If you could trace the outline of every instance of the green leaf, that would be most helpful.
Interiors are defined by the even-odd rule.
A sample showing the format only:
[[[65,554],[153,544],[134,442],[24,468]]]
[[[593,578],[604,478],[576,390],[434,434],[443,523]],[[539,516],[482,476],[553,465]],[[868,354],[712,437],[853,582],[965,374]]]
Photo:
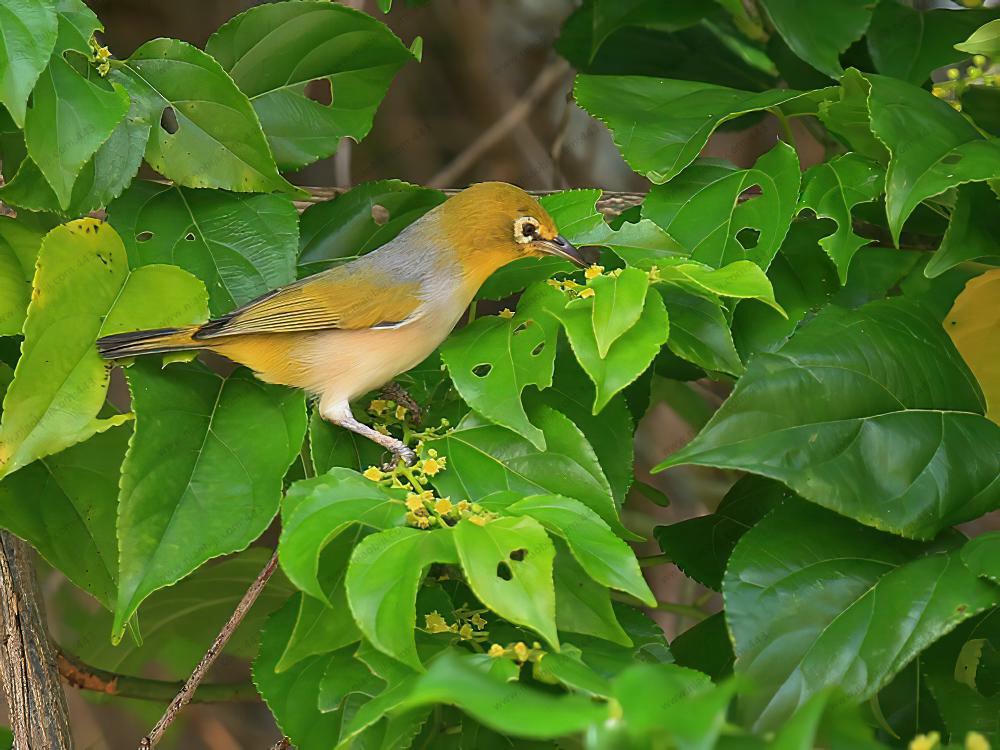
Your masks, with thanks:
[[[601,357],[595,337],[594,312],[596,298],[573,300],[562,310],[552,312],[564,326],[577,360],[597,387],[592,412],[599,413],[613,396],[627,386],[646,370],[669,336],[669,324],[662,298],[655,290],[648,290],[641,316],[629,330],[611,345],[606,357]]]
[[[171,266],[149,266],[129,272],[124,245],[111,227],[95,219],[80,219],[55,228],[46,236],[39,251],[33,294],[23,329],[25,337],[14,380],[6,394],[0,433],[0,476],[8,474],[38,458],[55,453],[127,419],[126,414],[97,420],[107,387],[110,372],[94,346],[98,337],[128,330],[169,327],[203,321],[208,315],[203,284],[185,271]]]
[[[468,404],[492,421],[508,428],[523,436],[539,449],[546,447],[544,432],[530,421],[521,402],[522,392],[530,385],[543,389],[551,385],[558,333],[558,325],[548,312],[563,304],[562,294],[543,283],[530,288],[520,300],[516,314],[509,319],[497,316],[484,316],[450,336],[441,347],[441,357],[459,393]]]
[[[263,547],[252,547],[231,557],[204,565],[189,577],[172,586],[155,592],[140,606],[137,617],[143,636],[141,643],[131,636],[112,646],[107,636],[111,626],[112,613],[102,610],[84,613],[85,622],[76,639],[63,644],[89,664],[120,673],[139,674],[154,660],[168,679],[185,679],[193,670],[226,622],[244,594],[271,557],[271,550]],[[233,658],[253,658],[257,651],[261,627],[268,616],[286,601],[293,590],[279,571],[274,574],[227,644],[223,653]],[[111,431],[88,441],[87,445],[117,431]],[[108,521],[113,545],[113,515]]]
[[[727,621],[734,643],[737,671],[749,677],[757,688],[741,700],[741,713],[758,730],[777,727],[814,694],[836,684],[855,703],[870,698],[924,648],[965,619],[998,602],[997,590],[971,574],[953,554],[938,546],[917,543],[884,534],[807,503],[784,503],[743,536],[732,555],[723,584]],[[801,609],[804,596],[811,602],[808,615]]]
[[[611,345],[636,324],[643,310],[649,281],[649,274],[638,269],[627,268],[615,275],[601,275],[590,280],[588,285],[595,291],[592,306],[592,326],[599,356],[603,358],[607,357]]]
[[[607,707],[585,696],[573,695],[554,696],[525,686],[518,682],[508,682],[493,677],[478,665],[475,655],[460,656],[446,651],[416,683],[403,705],[407,707],[440,704],[454,705],[483,724],[505,734],[523,738],[546,739],[582,732],[589,725],[604,721],[608,712]]]
[[[642,576],[634,553],[628,545],[613,533],[597,514],[578,501],[557,495],[527,497],[507,507],[505,513],[529,516],[540,523],[551,533],[564,539],[572,553],[590,577],[605,586],[628,593],[650,606],[655,606],[656,600]]]
[[[363,532],[359,529],[352,533],[343,534],[323,549],[317,575],[324,597],[322,601],[314,596],[306,595],[300,596],[296,621],[287,645],[276,666],[276,671],[281,672],[307,657],[336,650],[355,643],[360,639],[360,633],[351,615],[347,600],[345,581],[350,555]]]
[[[725,723],[727,711],[734,692],[734,684],[715,687],[706,675],[674,664],[646,665],[632,666],[616,678],[613,685],[614,696],[622,708],[624,724],[629,734],[634,738],[652,735],[659,738],[670,737],[672,745],[682,750],[713,750]]]
[[[913,538],[930,538],[944,528],[994,509],[1000,502],[1000,427],[981,416],[984,409],[980,390],[933,315],[908,300],[874,302],[854,311],[828,306],[775,353],[758,353],[726,402],[693,441],[655,469],[687,463],[745,470],[782,481],[803,497],[869,525]]]
[[[761,3],[778,32],[793,51],[810,65],[836,79],[843,71],[838,57],[852,44],[863,36],[872,18],[873,4],[868,0],[842,0],[838,2],[814,2],[806,10],[794,0],[761,0]]]
[[[122,236],[133,267],[159,263],[176,264],[203,280],[209,292],[210,312],[219,316],[295,279],[295,259],[298,243],[297,213],[291,199],[277,195],[244,195],[220,191],[198,190],[138,180],[108,208],[109,222]]]
[[[70,205],[74,184],[83,167],[110,135],[129,110],[130,104],[129,95],[120,84],[81,74],[62,54],[90,53],[86,42],[73,38],[79,33],[64,16],[59,15],[60,37],[56,50],[32,91],[32,105],[24,115],[24,131],[28,154],[54,191],[59,207],[64,210]],[[91,31],[101,27],[95,16],[90,13],[91,19],[86,25]]]
[[[774,298],[774,291],[766,274],[762,268],[750,260],[738,260],[720,268],[716,268],[698,263],[678,259],[663,261],[656,266],[658,278],[664,281],[681,283],[694,286],[697,290],[719,296],[740,299],[758,299],[773,308],[781,315],[786,314]]]
[[[253,680],[283,734],[289,737],[299,750],[329,750],[339,736],[343,717],[341,712],[321,713],[317,706],[317,696],[327,668],[338,659],[337,652],[311,657],[280,673],[274,671],[294,626],[296,615],[296,597],[292,597],[269,618],[262,631],[260,650],[253,664]]]
[[[855,205],[876,200],[884,192],[885,172],[880,166],[854,153],[848,153],[812,167],[804,175],[800,209],[810,208],[819,218],[829,218],[836,222],[837,227],[834,233],[818,241],[836,266],[841,283],[846,283],[850,263],[856,252],[872,240],[860,237],[853,232],[851,211]]]
[[[670,644],[670,650],[679,665],[698,670],[709,675],[715,683],[732,675],[734,659],[729,635],[725,621],[725,612],[721,611],[697,623],[677,636]]]
[[[887,164],[889,156],[886,146],[872,131],[868,103],[870,87],[868,80],[856,69],[850,67],[841,78],[839,90],[835,89],[830,99],[819,104],[818,111],[819,118],[829,131],[847,145],[848,149],[864,157],[883,165]]]
[[[352,526],[357,525],[377,530],[383,530],[403,524],[406,511],[402,503],[404,493],[388,490],[347,469],[333,468],[329,473],[295,483],[287,490],[282,509],[282,531],[278,547],[280,563],[286,574],[297,587],[328,605],[333,606],[319,580],[320,555],[325,547]]]
[[[965,261],[1000,255],[1000,213],[997,196],[987,184],[969,183],[958,187],[954,208],[946,231],[937,250],[924,267],[924,275],[933,279]]]
[[[306,425],[303,394],[257,381],[247,370],[239,370],[225,379],[196,364],[174,364],[163,370],[158,363],[139,361],[127,370],[137,425],[122,470],[117,526],[119,542],[119,588],[113,636],[116,641],[143,599],[157,589],[175,583],[210,558],[243,549],[266,529],[278,510],[283,476],[300,451]]]
[[[725,309],[720,299],[712,294],[704,292],[690,284],[662,283],[658,290],[663,300],[670,323],[670,333],[667,345],[674,354],[706,370],[738,375],[743,374],[744,366],[735,348]]]
[[[178,184],[190,187],[212,187],[244,192],[299,191],[279,175],[256,114],[248,99],[213,58],[195,47],[176,39],[155,39],[142,45],[117,69],[131,81],[129,91],[143,117],[161,124],[152,130],[144,155],[153,169]]]
[[[557,354],[555,370],[552,386],[536,394],[534,399],[529,399],[529,404],[536,402],[545,404],[568,417],[583,434],[587,442],[591,445],[609,485],[616,504],[621,505],[633,480],[634,448],[632,441],[621,440],[619,436],[634,433],[634,424],[623,394],[616,395],[599,415],[592,415],[591,407],[595,397],[595,389],[589,378],[576,361],[567,344],[562,344]]]
[[[611,613],[610,618],[616,629],[624,635],[626,645],[621,645],[621,641],[600,640],[582,635],[575,635],[568,641],[582,649],[581,660],[601,676],[612,678],[636,663],[672,663],[673,657],[667,646],[661,626],[640,610],[620,603],[607,606]],[[560,575],[559,570],[563,559],[568,559],[579,571],[577,575],[590,586],[596,586],[579,568],[560,540],[556,540],[558,549],[556,571],[557,593],[557,617],[560,617]],[[587,597],[587,601],[595,603],[602,601],[599,597]],[[580,589],[581,596],[586,596],[586,589]]]
[[[319,687],[318,704],[319,710],[325,713],[339,710],[351,694],[359,694],[371,697],[377,695],[386,682],[374,673],[365,662],[356,657],[354,646],[338,650],[327,664],[327,668]]]
[[[964,42],[955,45],[956,49],[972,55],[981,54],[991,58],[1000,57],[1000,19],[995,19],[983,25],[970,35]]]
[[[974,574],[987,578],[995,583],[1000,583],[1000,532],[992,531],[981,535],[967,542],[961,550],[961,560]]]
[[[32,544],[45,560],[65,574],[75,584],[92,595],[107,609],[113,609],[116,592],[118,551],[115,530],[119,472],[131,431],[123,427],[106,431],[55,455],[35,461],[0,483],[0,525]]]
[[[37,255],[45,233],[41,228],[9,216],[1,216],[0,221],[0,335],[15,335],[20,333],[25,320],[25,315],[31,296],[31,285],[34,274]]]
[[[52,5],[31,0],[12,0],[0,7],[0,102],[7,108],[18,127],[24,127],[27,100],[40,75],[48,63],[57,39],[57,17],[55,9]]]
[[[748,92],[694,81],[660,79],[640,76],[604,76],[578,75],[574,90],[578,104],[610,128],[616,144],[631,167],[656,184],[667,182],[677,175],[697,157],[716,128],[723,123],[747,113],[776,107],[793,111],[815,111],[815,102],[827,95],[825,91],[809,93],[776,89],[759,93]]]
[[[258,5],[234,17],[209,37],[205,50],[218,61],[252,103],[281,170],[297,169],[334,153],[342,136],[359,141],[369,132],[375,112],[399,68],[415,57],[384,24],[368,15],[340,4],[308,0],[304,2]],[[332,104],[323,104],[307,95],[307,87],[322,82],[332,96]]]
[[[663,526],[657,526],[654,535],[662,550],[685,575],[714,590],[721,590],[723,575],[733,549],[740,538],[784,499],[791,498],[792,494],[778,482],[748,474],[737,481],[725,496],[714,513]]]
[[[877,4],[867,36],[867,45],[878,72],[919,86],[925,83],[934,70],[962,60],[964,56],[956,42],[967,37],[979,27],[997,16],[996,10],[974,10],[943,8],[922,11],[893,0]]]
[[[706,165],[696,164],[666,184],[655,187],[643,203],[642,214],[654,221],[689,251],[691,259],[718,268],[739,260],[751,260],[766,270],[782,242],[795,213],[800,181],[799,163],[794,148],[780,141],[773,149],[760,157],[752,169],[739,170],[714,163]],[[754,245],[747,239],[740,241],[740,234],[751,229],[757,233]],[[763,193],[740,200],[741,194],[756,185]]]
[[[445,195],[440,191],[421,187],[397,180],[384,180],[360,185],[332,199],[309,206],[300,217],[300,246],[298,260],[301,276],[327,268],[334,261],[346,261],[375,249],[394,238],[408,225],[445,200]],[[388,215],[380,214],[377,222],[375,216],[376,206],[382,207]]]
[[[414,639],[416,623],[415,605],[418,588],[428,567],[433,563],[457,564],[461,553],[458,529],[468,522],[459,522],[454,532],[449,529],[422,531],[410,528],[394,528],[370,535],[357,545],[352,553],[346,578],[347,599],[358,627],[374,647],[417,670],[423,670]]]
[[[434,477],[434,484],[441,494],[451,496],[453,500],[465,498],[474,503],[495,492],[509,490],[524,496],[538,494],[560,494],[572,490],[571,496],[593,510],[620,536],[629,539],[633,536],[621,525],[610,488],[592,449],[579,429],[564,415],[548,407],[540,407],[533,415],[546,437],[547,451],[539,451],[529,441],[502,427],[474,419],[463,420],[458,429],[427,445],[448,458],[448,469]]]
[[[713,10],[711,6],[698,0],[681,0],[666,6],[656,0],[593,0],[593,31],[591,53],[591,60],[606,39],[619,29],[630,26],[670,31],[693,25],[699,22],[705,15]]]
[[[483,604],[510,622],[530,628],[540,634],[555,650],[559,648],[555,617],[555,597],[553,585],[553,565],[555,550],[543,527],[531,517],[511,518],[497,518],[481,526],[464,519],[453,528],[454,542],[469,586]]]
[[[871,114],[871,129],[890,151],[891,156],[886,178],[886,204],[890,230],[897,245],[902,226],[921,201],[939,194],[962,183],[988,180],[1000,175],[1000,144],[982,137],[972,124],[945,102],[910,84],[881,76],[868,75],[867,79],[871,87],[869,106]]]
[[[634,643],[619,622],[607,587],[597,582],[588,574],[569,550],[568,545],[561,539],[553,539],[556,552],[553,580],[555,596],[555,615],[557,628],[562,633],[573,633],[596,638],[616,644],[620,647],[631,647]],[[581,640],[577,635],[572,639],[576,642]],[[630,662],[634,654],[628,654]],[[586,649],[587,654],[591,654],[591,649]]]

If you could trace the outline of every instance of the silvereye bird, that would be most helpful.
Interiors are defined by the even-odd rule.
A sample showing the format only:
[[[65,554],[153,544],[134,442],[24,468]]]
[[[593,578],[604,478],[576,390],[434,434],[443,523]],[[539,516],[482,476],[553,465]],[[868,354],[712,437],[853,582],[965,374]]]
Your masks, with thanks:
[[[223,316],[200,325],[123,333],[100,338],[96,346],[107,360],[184,350],[210,350],[251,368],[263,381],[301,388],[318,399],[318,413],[328,421],[370,439],[410,464],[416,457],[405,444],[354,419],[349,402],[381,386],[425,359],[450,333],[485,280],[501,266],[523,257],[559,256],[581,266],[587,265],[573,246],[560,235],[551,217],[532,196],[510,184],[490,182],[471,186],[437,206],[378,249],[356,259],[279,288]]]

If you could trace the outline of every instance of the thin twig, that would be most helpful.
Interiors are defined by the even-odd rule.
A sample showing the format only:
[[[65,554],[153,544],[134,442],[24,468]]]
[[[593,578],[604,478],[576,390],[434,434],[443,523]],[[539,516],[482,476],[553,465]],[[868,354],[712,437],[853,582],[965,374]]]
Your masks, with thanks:
[[[260,594],[277,567],[278,557],[276,551],[245,593],[232,614],[181,689],[168,706],[163,715],[150,732],[139,743],[140,750],[149,750],[157,745],[166,730],[186,704],[190,702],[200,684],[236,629]]]
[[[561,59],[543,69],[515,105],[441,170],[425,183],[430,187],[442,187],[454,182],[485,153],[499,142],[530,114],[541,99],[554,86],[566,77],[570,70],[569,64]]]
[[[60,675],[67,684],[78,689],[129,698],[158,701],[171,700],[184,686],[184,682],[157,680],[120,674],[92,666],[55,645],[57,666]],[[253,683],[248,682],[215,684],[211,683],[200,685],[190,701],[199,703],[220,702],[255,701],[259,697]]]

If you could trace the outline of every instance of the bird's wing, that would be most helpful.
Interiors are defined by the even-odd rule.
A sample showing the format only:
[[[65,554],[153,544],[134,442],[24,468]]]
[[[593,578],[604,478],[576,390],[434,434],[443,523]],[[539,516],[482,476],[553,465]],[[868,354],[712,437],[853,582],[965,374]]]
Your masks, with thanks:
[[[421,302],[417,294],[420,283],[392,281],[377,283],[367,274],[343,273],[341,269],[332,269],[273,291],[222,317],[207,323],[193,336],[197,339],[260,333],[287,333],[329,329],[361,329],[391,326],[403,322],[417,310]]]

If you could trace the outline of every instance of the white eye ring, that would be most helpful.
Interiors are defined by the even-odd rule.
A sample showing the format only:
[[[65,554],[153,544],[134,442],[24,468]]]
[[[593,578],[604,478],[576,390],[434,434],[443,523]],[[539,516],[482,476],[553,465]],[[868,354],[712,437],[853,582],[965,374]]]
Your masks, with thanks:
[[[514,238],[516,242],[523,244],[530,243],[536,239],[540,226],[538,220],[529,216],[524,216],[515,220],[514,225]],[[532,231],[525,231],[528,226],[532,227]]]

